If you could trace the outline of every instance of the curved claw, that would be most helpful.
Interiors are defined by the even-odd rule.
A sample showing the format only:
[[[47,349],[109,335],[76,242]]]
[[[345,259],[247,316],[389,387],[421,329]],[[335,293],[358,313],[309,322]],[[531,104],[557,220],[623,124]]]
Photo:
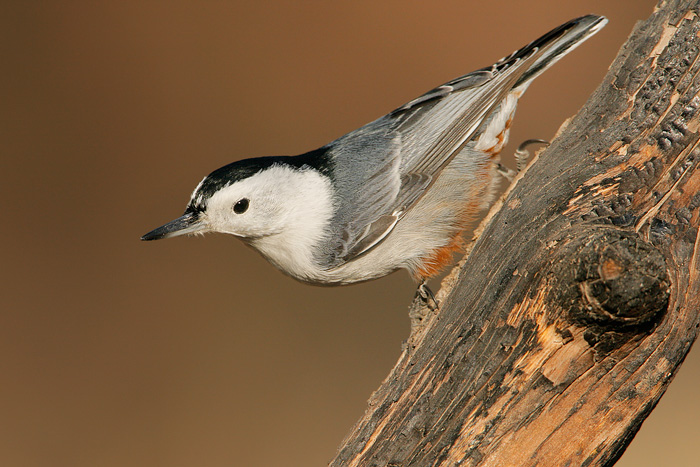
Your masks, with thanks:
[[[440,307],[433,293],[427,284],[427,280],[423,280],[418,287],[416,293],[422,300],[431,311],[435,311]]]
[[[550,142],[540,139],[530,139],[521,143],[516,150],[514,154],[516,161],[516,166],[518,172],[522,171],[525,167],[530,156],[530,153],[527,147],[536,144],[542,144],[548,146]]]

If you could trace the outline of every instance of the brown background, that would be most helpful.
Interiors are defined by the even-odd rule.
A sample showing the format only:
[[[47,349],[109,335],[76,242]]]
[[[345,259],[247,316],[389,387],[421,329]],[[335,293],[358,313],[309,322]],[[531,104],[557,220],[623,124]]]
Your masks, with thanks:
[[[440,83],[490,63],[569,18],[594,11],[612,19],[607,28],[540,78],[523,98],[511,139],[550,138],[562,121],[575,112],[598,83],[635,22],[650,15],[654,1],[488,1],[219,2],[209,1],[29,2],[18,0],[0,5],[0,102],[2,233],[0,344],[0,466],[323,466],[364,408],[366,399],[392,367],[408,334],[407,307],[415,287],[403,271],[375,282],[343,288],[310,288],[282,275],[236,240],[222,236],[141,243],[138,236],[180,214],[195,184],[211,170],[240,157],[294,153],[313,149],[371,120]],[[695,349],[619,466],[696,465],[700,437],[700,353]]]

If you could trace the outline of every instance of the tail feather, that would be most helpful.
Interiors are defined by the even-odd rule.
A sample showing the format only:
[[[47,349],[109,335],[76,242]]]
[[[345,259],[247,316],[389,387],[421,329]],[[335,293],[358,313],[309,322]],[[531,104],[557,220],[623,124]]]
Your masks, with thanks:
[[[394,110],[391,114],[395,116],[421,106],[427,111],[429,105],[449,95],[460,91],[477,88],[514,67],[521,65],[523,61],[538,56],[527,69],[519,71],[520,75],[514,83],[511,88],[526,88],[530,82],[562,57],[599,31],[608,21],[604,16],[586,15],[569,21],[555,28],[542,36],[491,65],[461,76],[431,90]]]
[[[587,15],[569,21],[550,31],[539,38],[496,63],[493,67],[499,69],[534,53],[539,53],[537,60],[520,77],[513,88],[518,88],[527,84],[564,56],[600,30],[608,21],[605,17],[594,15]]]

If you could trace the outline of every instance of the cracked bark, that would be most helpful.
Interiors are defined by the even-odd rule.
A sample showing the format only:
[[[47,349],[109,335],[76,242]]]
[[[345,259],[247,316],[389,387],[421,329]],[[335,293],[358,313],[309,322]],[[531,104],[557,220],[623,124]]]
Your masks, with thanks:
[[[541,153],[487,217],[470,252],[444,282],[438,296],[442,307],[436,316],[414,303],[409,313],[422,321],[412,332],[398,363],[369,401],[369,407],[342,444],[331,466],[431,466],[572,465],[605,466],[614,464],[665,391],[695,339],[699,323],[698,236],[700,197],[699,143],[700,139],[700,1],[663,0],[648,20],[637,25],[600,87],[545,151]]]

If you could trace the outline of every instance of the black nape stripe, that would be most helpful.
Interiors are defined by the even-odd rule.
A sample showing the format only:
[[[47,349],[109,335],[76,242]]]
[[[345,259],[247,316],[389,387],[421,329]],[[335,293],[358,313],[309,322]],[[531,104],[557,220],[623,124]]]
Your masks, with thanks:
[[[296,156],[274,156],[246,159],[234,162],[215,170],[206,177],[194,195],[187,209],[189,211],[201,211],[205,209],[206,201],[218,191],[232,184],[250,177],[274,165],[285,165],[300,169],[309,168],[317,170],[328,177],[332,177],[332,161],[327,146]]]

